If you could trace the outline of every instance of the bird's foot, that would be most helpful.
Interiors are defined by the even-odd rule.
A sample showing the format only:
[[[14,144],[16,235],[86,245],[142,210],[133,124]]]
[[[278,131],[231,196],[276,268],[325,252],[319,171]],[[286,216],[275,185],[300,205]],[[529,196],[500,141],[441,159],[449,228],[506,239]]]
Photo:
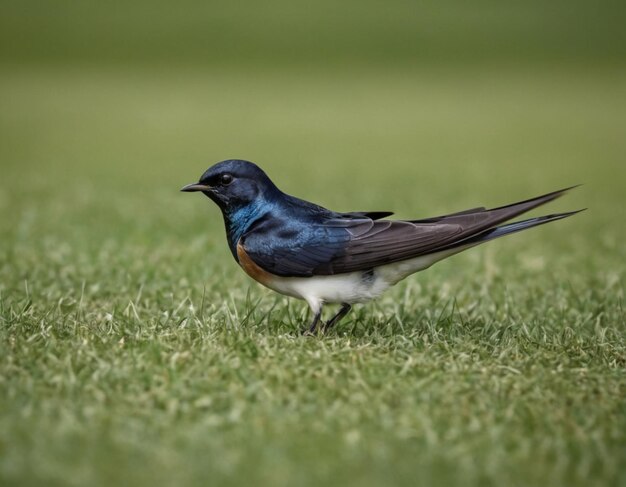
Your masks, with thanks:
[[[351,309],[351,305],[347,303],[343,303],[339,311],[329,321],[324,323],[321,329],[324,334],[345,316]]]
[[[325,322],[320,319],[321,314],[321,310],[316,313],[309,327],[302,330],[301,333],[304,336],[319,336],[323,335],[347,314],[351,309],[351,305],[347,303],[343,303],[340,309],[329,321]]]
[[[320,323],[321,319],[321,309],[320,308],[315,314],[309,327],[305,329],[301,332],[303,336],[314,336],[317,334],[318,328],[318,324]]]

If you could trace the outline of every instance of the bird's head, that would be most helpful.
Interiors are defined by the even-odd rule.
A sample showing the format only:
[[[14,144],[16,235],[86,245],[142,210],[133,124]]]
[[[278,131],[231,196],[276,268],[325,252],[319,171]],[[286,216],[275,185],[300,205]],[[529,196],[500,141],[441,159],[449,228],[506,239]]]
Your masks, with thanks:
[[[195,192],[200,191],[216,203],[224,213],[234,212],[251,204],[262,198],[269,198],[280,192],[266,174],[256,164],[243,160],[227,160],[218,163],[206,170],[198,182],[184,186],[180,191],[189,192]]]

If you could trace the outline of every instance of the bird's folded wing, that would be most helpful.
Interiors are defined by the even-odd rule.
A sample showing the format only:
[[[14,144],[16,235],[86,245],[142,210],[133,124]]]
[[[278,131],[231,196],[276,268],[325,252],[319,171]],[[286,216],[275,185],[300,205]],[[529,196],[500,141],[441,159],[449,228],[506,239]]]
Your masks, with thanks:
[[[332,218],[319,222],[304,222],[278,221],[271,218],[261,222],[244,235],[241,243],[249,257],[264,270],[276,275],[288,277],[309,277],[315,275],[330,275],[365,270],[378,266],[412,258],[455,246],[463,245],[464,241],[490,229],[499,224],[554,199],[563,194],[564,190],[517,203],[489,210],[480,208],[429,219],[406,221],[373,220],[369,218]]]
[[[276,236],[270,241],[261,233],[254,231],[244,236],[243,247],[249,257],[258,265],[274,275],[297,277],[309,277],[315,275],[329,275],[362,270],[416,256],[451,240],[463,230],[459,224],[418,224],[402,221],[374,221],[370,219],[352,220],[334,219],[319,225],[312,225],[309,229],[309,234],[300,239],[301,235],[295,235],[283,240]]]

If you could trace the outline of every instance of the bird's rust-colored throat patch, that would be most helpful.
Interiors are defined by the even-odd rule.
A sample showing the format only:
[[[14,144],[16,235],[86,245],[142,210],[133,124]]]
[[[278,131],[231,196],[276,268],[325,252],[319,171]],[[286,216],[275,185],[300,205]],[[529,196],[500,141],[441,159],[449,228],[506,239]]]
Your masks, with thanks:
[[[237,256],[240,265],[247,274],[254,279],[264,285],[269,286],[272,280],[272,275],[256,264],[248,255],[240,241],[237,245]]]

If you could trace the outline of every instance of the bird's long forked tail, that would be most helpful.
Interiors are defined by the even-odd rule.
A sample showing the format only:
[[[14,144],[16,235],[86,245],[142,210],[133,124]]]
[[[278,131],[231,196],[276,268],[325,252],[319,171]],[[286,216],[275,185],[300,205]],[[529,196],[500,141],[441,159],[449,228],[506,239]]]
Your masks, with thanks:
[[[503,236],[511,234],[554,221],[560,220],[581,212],[586,210],[587,208],[573,211],[542,216],[528,219],[508,224],[493,228],[475,236],[463,242],[463,245],[468,244],[474,244],[486,242]]]
[[[563,219],[585,210],[585,209],[547,215],[506,224],[502,224],[520,215],[554,200],[579,185],[571,187],[519,202],[491,209],[479,208],[432,219],[429,221],[462,222],[466,222],[477,217],[481,217],[485,219],[474,227],[474,231],[470,230],[470,234],[446,245],[438,250],[453,249],[463,249],[504,236],[557,220]]]

